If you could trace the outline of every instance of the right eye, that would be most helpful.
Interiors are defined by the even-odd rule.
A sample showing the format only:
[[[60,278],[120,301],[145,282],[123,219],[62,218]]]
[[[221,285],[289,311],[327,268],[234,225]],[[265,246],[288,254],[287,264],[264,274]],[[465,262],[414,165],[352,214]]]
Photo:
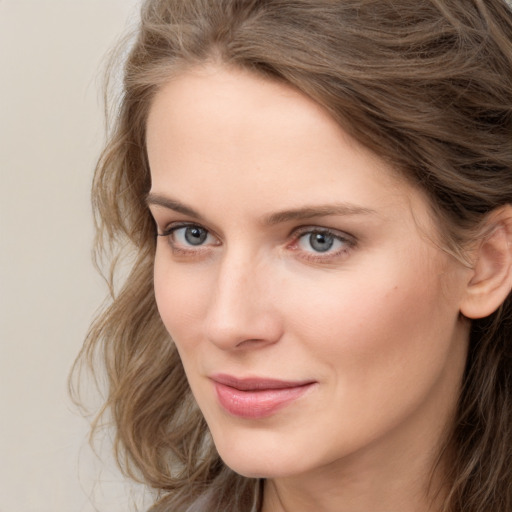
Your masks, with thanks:
[[[171,227],[164,232],[157,235],[160,236],[167,237],[168,241],[172,248],[178,251],[185,251],[189,252],[197,247],[202,247],[206,245],[218,245],[218,240],[206,229],[201,226],[191,224],[189,225],[180,225]]]

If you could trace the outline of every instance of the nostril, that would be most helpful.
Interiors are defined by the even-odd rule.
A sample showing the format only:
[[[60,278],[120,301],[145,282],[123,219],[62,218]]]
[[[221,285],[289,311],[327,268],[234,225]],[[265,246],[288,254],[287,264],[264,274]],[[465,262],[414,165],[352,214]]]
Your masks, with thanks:
[[[266,343],[266,340],[261,338],[257,339],[258,338],[252,338],[254,339],[249,339],[241,341],[238,345],[239,348],[248,348],[255,345],[261,345],[262,343]]]

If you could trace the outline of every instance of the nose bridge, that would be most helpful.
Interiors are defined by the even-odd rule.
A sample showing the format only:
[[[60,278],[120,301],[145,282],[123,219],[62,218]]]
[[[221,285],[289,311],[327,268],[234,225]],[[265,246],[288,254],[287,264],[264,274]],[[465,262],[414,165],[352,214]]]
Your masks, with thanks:
[[[279,328],[277,320],[277,313],[272,298],[271,281],[268,269],[257,253],[242,249],[227,251],[219,265],[217,276],[209,303],[206,322],[207,337],[214,343],[224,349],[231,349],[242,345],[247,346],[247,342],[272,343],[279,337]]]

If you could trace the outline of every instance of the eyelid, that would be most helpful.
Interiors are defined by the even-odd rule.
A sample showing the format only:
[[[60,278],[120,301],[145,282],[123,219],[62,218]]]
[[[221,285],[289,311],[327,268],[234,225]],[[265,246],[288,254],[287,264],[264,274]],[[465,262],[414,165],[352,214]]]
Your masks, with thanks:
[[[296,252],[299,258],[314,262],[328,262],[344,256],[357,245],[357,241],[356,237],[346,232],[335,229],[319,226],[312,225],[308,226],[302,226],[293,230],[290,236],[294,237],[288,247],[291,250]],[[299,246],[300,239],[306,234],[319,233],[331,236],[343,243],[343,247],[332,252],[328,251],[324,253],[320,252],[301,250]]]
[[[173,252],[177,254],[191,255],[198,254],[207,250],[213,246],[221,245],[221,242],[219,238],[213,231],[202,225],[196,222],[190,221],[177,221],[169,224],[159,233],[157,229],[157,237],[162,237],[167,239],[167,243]],[[180,229],[186,228],[193,227],[206,231],[207,235],[213,237],[217,242],[212,244],[212,243],[197,245],[198,246],[181,244],[173,239],[173,234]]]
[[[206,231],[217,239],[219,238],[214,231],[204,226],[197,222],[191,221],[178,221],[167,224],[160,232],[157,226],[157,236],[168,236],[178,229],[182,228],[191,227],[196,227],[202,229]]]
[[[309,225],[307,226],[301,226],[293,230],[290,236],[296,240],[306,234],[311,233],[321,233],[330,235],[347,243],[356,244],[356,237],[344,231],[327,227],[320,226],[316,225]]]

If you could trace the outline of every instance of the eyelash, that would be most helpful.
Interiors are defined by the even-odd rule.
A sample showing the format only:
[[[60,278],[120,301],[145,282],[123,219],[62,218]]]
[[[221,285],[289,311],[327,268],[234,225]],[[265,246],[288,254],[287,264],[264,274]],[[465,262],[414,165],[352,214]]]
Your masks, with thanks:
[[[311,261],[327,262],[346,254],[356,246],[357,241],[353,236],[348,234],[322,227],[314,226],[304,226],[294,230],[291,235],[293,238],[291,243],[286,246],[291,250],[301,252],[301,258]],[[196,228],[205,232],[207,236],[215,236],[206,228],[198,224],[192,223],[181,223],[170,226],[161,233],[156,234],[160,237],[166,237],[173,252],[178,255],[187,255],[189,256],[198,255],[205,250],[205,246],[197,244],[196,248],[192,245],[185,248],[176,243],[173,239],[174,234],[180,229],[189,228]],[[311,236],[315,234],[334,239],[334,241],[341,243],[342,247],[333,252],[328,252],[332,247],[328,247],[324,254],[320,251],[312,251],[301,250],[300,245],[301,239],[307,235]]]
[[[293,242],[288,246],[291,250],[298,251],[302,253],[300,257],[311,261],[327,262],[345,255],[356,246],[356,240],[352,235],[322,227],[314,226],[304,226],[293,231]],[[318,251],[310,250],[312,251],[300,250],[300,240],[308,234],[310,238],[314,233],[321,236],[331,238],[340,243],[341,247],[331,252],[331,247],[327,248],[325,253]]]
[[[157,236],[167,238],[168,243],[172,250],[174,254],[191,255],[197,254],[204,251],[204,246],[199,245],[195,248],[191,249],[187,249],[180,246],[173,241],[173,237],[176,231],[180,229],[189,228],[197,228],[204,231],[208,234],[205,236],[213,236],[209,230],[198,224],[190,223],[177,223],[167,228],[161,233],[157,233]],[[189,247],[193,247],[192,245]]]

